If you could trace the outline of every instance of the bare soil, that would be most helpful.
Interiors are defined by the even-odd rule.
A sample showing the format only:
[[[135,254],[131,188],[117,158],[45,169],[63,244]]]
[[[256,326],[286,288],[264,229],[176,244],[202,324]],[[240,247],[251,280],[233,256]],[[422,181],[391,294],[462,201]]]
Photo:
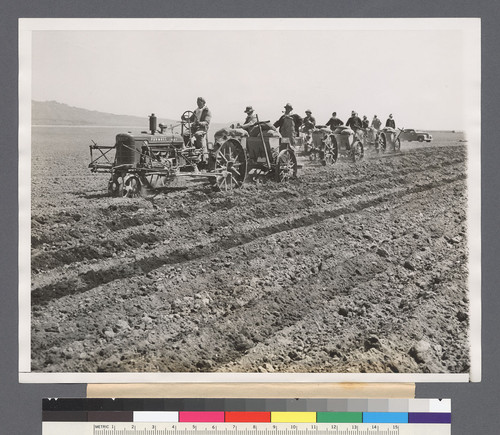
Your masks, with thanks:
[[[50,372],[318,372],[461,373],[469,370],[466,211],[466,145],[452,133],[426,146],[403,143],[401,154],[369,155],[357,164],[341,161],[329,167],[305,163],[297,179],[283,185],[275,182],[249,183],[230,193],[214,192],[206,182],[187,183],[186,187],[173,188],[150,199],[107,197],[107,175],[90,174],[76,153],[49,151],[34,156],[32,183],[32,324],[32,370]]]

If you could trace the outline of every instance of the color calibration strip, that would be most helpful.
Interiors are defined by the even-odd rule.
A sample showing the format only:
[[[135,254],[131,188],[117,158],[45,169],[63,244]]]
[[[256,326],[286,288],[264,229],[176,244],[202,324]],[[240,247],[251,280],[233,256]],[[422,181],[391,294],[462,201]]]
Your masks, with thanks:
[[[216,399],[208,401],[202,399],[195,401],[188,399],[168,401],[168,399],[144,399],[140,402],[136,399],[43,399],[43,421],[48,422],[132,422],[185,423],[356,423],[433,424],[451,424],[451,400],[444,399],[324,399],[290,400],[286,399],[260,400],[260,410],[248,410],[248,403],[246,399],[223,400],[219,404],[221,410],[217,411],[199,410],[209,403],[212,408]],[[259,402],[249,398],[251,408],[255,408]],[[318,410],[325,409],[325,402],[329,410]],[[286,410],[287,406],[293,410]]]

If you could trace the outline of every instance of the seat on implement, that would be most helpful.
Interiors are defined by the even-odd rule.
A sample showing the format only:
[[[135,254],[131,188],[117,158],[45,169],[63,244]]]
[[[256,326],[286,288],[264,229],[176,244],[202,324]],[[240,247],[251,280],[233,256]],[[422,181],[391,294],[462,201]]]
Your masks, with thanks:
[[[334,132],[336,134],[347,135],[345,136],[354,134],[354,132],[351,128],[344,126],[340,126],[336,128]]]
[[[229,138],[233,137],[237,138],[246,137],[248,136],[248,132],[244,129],[238,128],[222,128],[215,133],[214,136],[215,141],[218,142],[226,140]]]
[[[259,137],[262,131],[265,137],[266,136],[277,136],[277,137],[281,136],[276,130],[274,126],[270,123],[264,122],[259,125],[257,125],[251,128],[249,134],[250,137]]]
[[[329,128],[325,126],[318,126],[312,130],[312,133],[332,133],[332,130]]]

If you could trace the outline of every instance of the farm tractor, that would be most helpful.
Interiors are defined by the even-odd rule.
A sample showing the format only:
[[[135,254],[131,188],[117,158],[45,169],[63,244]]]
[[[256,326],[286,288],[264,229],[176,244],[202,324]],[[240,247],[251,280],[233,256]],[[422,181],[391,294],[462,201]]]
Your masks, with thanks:
[[[168,185],[175,177],[206,178],[212,186],[220,190],[226,191],[241,187],[249,174],[252,178],[264,175],[271,175],[278,181],[286,181],[296,176],[298,167],[294,151],[287,139],[275,137],[266,137],[259,122],[257,126],[260,130],[260,137],[247,137],[243,135],[231,134],[219,136],[214,144],[208,143],[206,154],[195,136],[200,130],[196,122],[192,122],[194,112],[186,111],[182,114],[180,124],[170,127],[160,124],[157,130],[157,118],[152,114],[149,118],[149,131],[144,131],[139,134],[121,133],[116,135],[115,145],[109,146],[98,145],[95,141],[90,146],[91,161],[89,167],[92,172],[109,173],[108,191],[113,196],[122,196],[131,197],[152,193]],[[180,133],[173,130],[180,125],[181,129]]]

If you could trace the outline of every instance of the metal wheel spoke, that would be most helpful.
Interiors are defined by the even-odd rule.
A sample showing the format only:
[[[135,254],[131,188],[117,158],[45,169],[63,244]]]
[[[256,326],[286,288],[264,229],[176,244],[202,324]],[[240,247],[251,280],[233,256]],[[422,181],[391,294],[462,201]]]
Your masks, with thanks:
[[[232,175],[231,174],[231,178],[235,185],[238,186],[240,184],[238,180]]]
[[[233,162],[240,162],[239,158],[240,158],[241,153],[239,151],[234,157]]]
[[[223,158],[226,162],[227,164],[228,162],[228,161],[224,154],[219,151],[219,156]]]

